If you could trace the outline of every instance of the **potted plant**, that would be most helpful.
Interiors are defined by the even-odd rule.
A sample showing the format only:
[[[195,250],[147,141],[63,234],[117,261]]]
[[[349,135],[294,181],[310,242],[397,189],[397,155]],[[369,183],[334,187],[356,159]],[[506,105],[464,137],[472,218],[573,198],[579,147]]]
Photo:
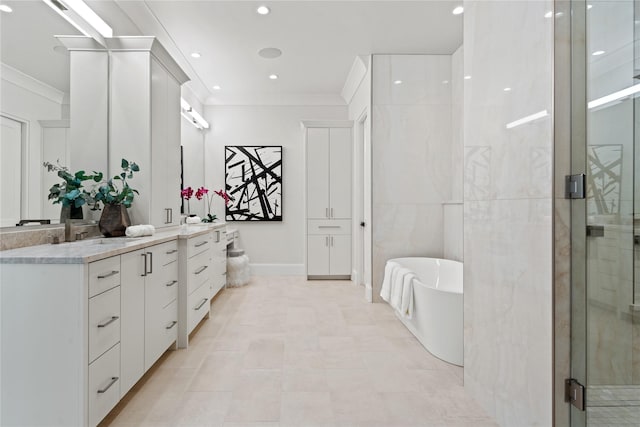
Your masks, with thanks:
[[[92,194],[84,188],[84,182],[89,180],[96,183],[102,180],[103,174],[94,171],[94,175],[86,175],[83,169],[72,174],[66,166],[61,165],[58,159],[55,164],[48,162],[42,163],[48,172],[56,172],[63,182],[53,185],[49,190],[48,200],[53,200],[53,204],[62,204],[60,219],[61,223],[68,219],[83,219],[83,214],[82,205],[95,203]]]
[[[95,201],[94,208],[98,208],[100,201],[105,205],[99,222],[99,230],[107,237],[125,236],[126,227],[131,224],[127,210],[131,205],[134,199],[134,194],[139,194],[138,191],[130,187],[127,180],[133,178],[134,172],[139,172],[139,166],[134,162],[130,162],[126,159],[122,159],[121,164],[122,172],[106,182],[99,186],[93,195]]]

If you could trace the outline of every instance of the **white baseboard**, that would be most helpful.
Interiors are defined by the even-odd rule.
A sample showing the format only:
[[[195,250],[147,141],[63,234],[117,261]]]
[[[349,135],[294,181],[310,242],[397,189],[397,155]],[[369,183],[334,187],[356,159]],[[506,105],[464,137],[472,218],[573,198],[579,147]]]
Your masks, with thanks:
[[[304,264],[250,264],[251,274],[259,276],[302,276],[306,275],[306,270]]]

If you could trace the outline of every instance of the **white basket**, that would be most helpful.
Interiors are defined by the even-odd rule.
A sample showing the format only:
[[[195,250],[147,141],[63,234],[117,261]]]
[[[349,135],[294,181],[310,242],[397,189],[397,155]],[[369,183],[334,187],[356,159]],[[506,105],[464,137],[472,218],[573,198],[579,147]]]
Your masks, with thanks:
[[[237,287],[247,285],[250,279],[249,257],[245,255],[234,257],[229,257],[227,260],[227,287]]]

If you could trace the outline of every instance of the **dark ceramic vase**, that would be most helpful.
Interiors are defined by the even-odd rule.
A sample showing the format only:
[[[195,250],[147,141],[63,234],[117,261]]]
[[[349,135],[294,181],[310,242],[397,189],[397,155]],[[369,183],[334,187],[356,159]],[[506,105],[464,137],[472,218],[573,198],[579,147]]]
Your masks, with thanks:
[[[106,204],[103,209],[101,217],[98,224],[100,232],[106,237],[114,237],[125,236],[125,230],[131,223],[126,207],[121,204],[112,205]]]
[[[71,205],[69,206],[62,206],[60,216],[60,223],[64,223],[68,219],[83,219],[83,211],[82,207],[76,207]]]

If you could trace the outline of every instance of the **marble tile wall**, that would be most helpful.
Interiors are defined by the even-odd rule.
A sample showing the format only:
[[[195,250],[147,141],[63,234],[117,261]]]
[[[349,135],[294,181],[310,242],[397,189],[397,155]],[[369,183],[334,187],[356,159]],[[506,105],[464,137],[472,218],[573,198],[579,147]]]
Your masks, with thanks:
[[[553,102],[553,22],[543,16],[554,7],[551,1],[489,2],[466,1],[464,15],[464,251],[465,387],[502,426],[552,425],[553,320],[552,269],[553,264],[552,209],[553,128],[551,119]],[[507,129],[506,124],[545,110],[547,116]]]
[[[442,203],[451,199],[451,143],[451,57],[447,55],[373,55],[372,68],[372,157],[373,289],[374,301],[380,301],[379,293],[386,261],[391,258],[406,256],[423,256],[442,257],[443,245],[443,216]]]

